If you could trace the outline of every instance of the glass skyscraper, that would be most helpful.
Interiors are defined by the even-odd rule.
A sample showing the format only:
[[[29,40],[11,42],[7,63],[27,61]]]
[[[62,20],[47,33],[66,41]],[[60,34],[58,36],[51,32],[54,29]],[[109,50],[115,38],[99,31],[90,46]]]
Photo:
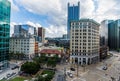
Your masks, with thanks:
[[[73,20],[79,20],[80,16],[80,3],[79,1],[77,6],[73,4],[73,6],[70,6],[70,3],[68,3],[68,11],[67,24],[67,30],[68,40],[70,37],[70,22]]]
[[[14,28],[14,37],[32,37],[30,36],[35,35],[36,31],[35,33],[35,27],[34,27],[30,25],[26,25],[28,24],[24,25],[15,25]]]
[[[108,46],[108,24],[114,21],[112,20],[104,20],[101,22],[100,33],[100,37],[101,41],[100,42],[100,46],[104,46],[102,45]]]
[[[11,5],[9,1],[5,0],[0,0],[0,71],[7,68],[8,66],[8,60],[9,48],[9,44],[10,30],[10,15]]]
[[[108,45],[110,49],[115,50],[120,49],[120,19],[115,21],[114,21],[108,24]]]

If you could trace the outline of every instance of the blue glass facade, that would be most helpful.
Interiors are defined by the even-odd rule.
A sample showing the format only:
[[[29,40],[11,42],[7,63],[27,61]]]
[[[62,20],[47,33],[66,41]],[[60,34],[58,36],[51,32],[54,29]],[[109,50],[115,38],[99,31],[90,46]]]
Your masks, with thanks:
[[[17,37],[29,37],[35,34],[35,28],[33,26],[27,25],[15,25],[14,28],[14,36]]]
[[[8,66],[8,60],[9,48],[9,44],[10,30],[10,15],[11,5],[9,1],[5,0],[0,0],[0,70],[6,69]]]
[[[115,50],[120,49],[120,19],[115,21],[114,21],[108,24],[108,44],[109,48]]]
[[[73,20],[79,20],[80,16],[80,2],[78,2],[78,6],[72,5],[74,6],[70,6],[69,2],[68,5],[68,11],[67,24],[67,34],[69,39],[70,37],[70,22]]]

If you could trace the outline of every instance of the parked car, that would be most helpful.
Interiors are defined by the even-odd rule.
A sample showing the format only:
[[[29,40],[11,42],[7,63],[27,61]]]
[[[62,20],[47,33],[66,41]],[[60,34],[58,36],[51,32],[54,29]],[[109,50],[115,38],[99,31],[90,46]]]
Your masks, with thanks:
[[[107,66],[105,66],[101,69],[106,70],[107,70]]]
[[[68,76],[71,78],[73,78],[73,74],[71,73],[70,72]]]
[[[75,68],[70,68],[71,71],[75,71]]]
[[[13,70],[17,68],[19,68],[19,66],[15,65],[17,66],[15,66],[12,68],[11,69]]]

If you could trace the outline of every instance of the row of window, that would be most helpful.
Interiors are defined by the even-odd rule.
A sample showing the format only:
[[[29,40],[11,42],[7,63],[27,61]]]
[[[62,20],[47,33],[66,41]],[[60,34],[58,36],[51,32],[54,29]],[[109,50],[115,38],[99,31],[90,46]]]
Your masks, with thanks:
[[[90,47],[84,47],[72,46],[72,49],[77,49],[78,51],[78,47],[80,49],[92,49],[96,48],[96,49],[100,47],[97,45],[93,47],[88,46]]]
[[[81,42],[87,42],[87,40],[79,40]],[[88,42],[96,42],[93,40],[88,40]],[[76,41],[77,43],[78,40],[72,40],[72,42]]]

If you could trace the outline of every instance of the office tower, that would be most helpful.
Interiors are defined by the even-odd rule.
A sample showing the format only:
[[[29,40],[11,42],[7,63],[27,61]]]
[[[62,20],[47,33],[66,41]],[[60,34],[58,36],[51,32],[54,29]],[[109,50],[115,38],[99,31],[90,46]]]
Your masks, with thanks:
[[[119,50],[120,48],[120,19],[115,21],[114,21],[108,24],[108,45],[111,50]]]
[[[43,27],[39,27],[38,30],[38,36],[41,37],[41,38],[43,44],[45,40],[45,29]]]
[[[10,17],[11,5],[9,1],[7,0],[0,0],[0,71],[2,71],[2,70],[7,68],[8,66],[8,58],[9,56],[8,57],[9,51],[9,44],[10,30]]]
[[[33,26],[27,25],[15,25],[14,28],[14,37],[31,37],[35,35],[36,34],[35,29]]]
[[[79,1],[77,6],[73,4],[73,6],[70,6],[70,3],[68,3],[68,12],[67,17],[68,15],[67,20],[67,31],[68,39],[70,39],[70,28],[71,30],[70,25],[71,20],[79,20],[80,16],[80,3]]]
[[[37,48],[36,47],[35,39],[33,38],[19,37],[20,38],[16,37],[11,37],[10,40],[9,46],[10,45],[9,51],[15,53],[15,54],[20,53],[24,54],[25,58],[30,59],[34,56],[35,53]]]
[[[107,46],[108,46],[108,24],[114,21],[112,20],[104,20],[101,22],[100,29],[100,46],[104,46],[102,45]]]
[[[67,34],[63,34],[63,38],[62,36],[63,39],[67,39]]]
[[[77,63],[78,64],[82,65],[86,64],[90,64],[95,63],[99,61],[99,24],[95,21],[91,19],[82,19],[75,21],[71,21],[71,31],[70,46],[70,62],[73,64]]]

